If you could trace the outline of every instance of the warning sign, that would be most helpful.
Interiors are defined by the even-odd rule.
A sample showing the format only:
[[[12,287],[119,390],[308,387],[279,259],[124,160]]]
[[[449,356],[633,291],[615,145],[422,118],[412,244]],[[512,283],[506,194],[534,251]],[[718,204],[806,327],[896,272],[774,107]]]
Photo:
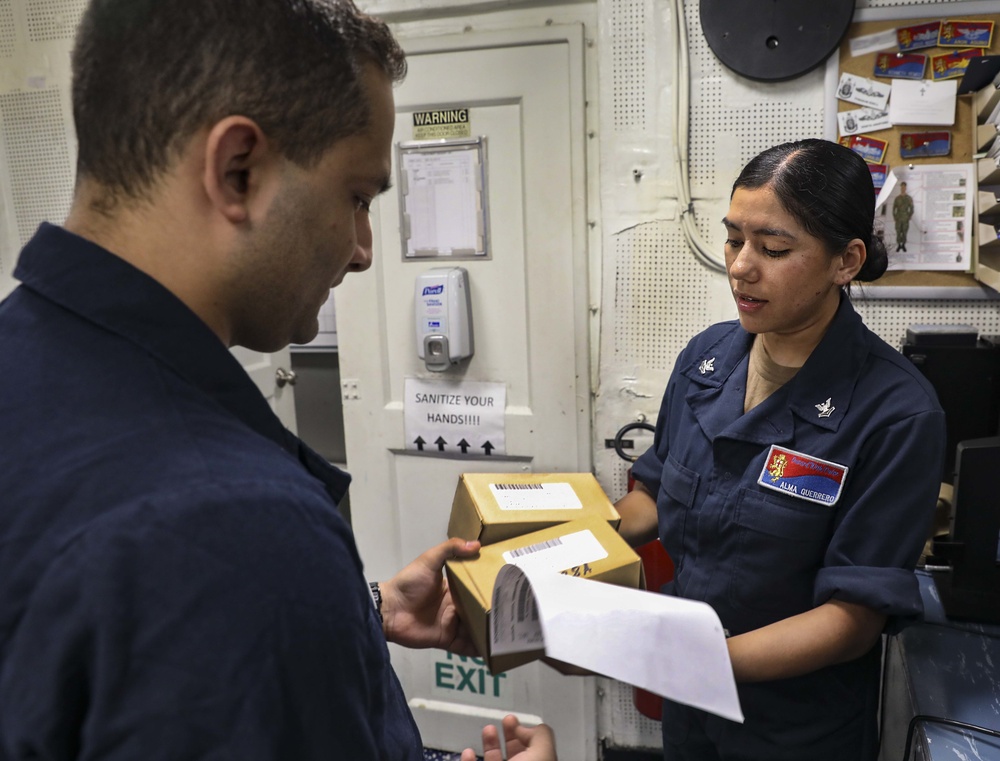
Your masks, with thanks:
[[[408,377],[405,382],[404,418],[405,448],[410,450],[471,455],[505,455],[505,428],[506,386],[502,383],[424,380]]]
[[[469,109],[465,108],[445,110],[423,111],[413,112],[413,140],[467,138],[471,136],[471,125],[469,119]]]

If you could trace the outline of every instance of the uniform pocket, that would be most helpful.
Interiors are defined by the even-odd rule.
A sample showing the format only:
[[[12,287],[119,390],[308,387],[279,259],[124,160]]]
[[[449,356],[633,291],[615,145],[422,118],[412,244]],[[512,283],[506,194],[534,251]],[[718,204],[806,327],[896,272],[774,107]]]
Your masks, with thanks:
[[[658,503],[658,525],[660,537],[663,544],[678,571],[684,557],[685,534],[689,514],[694,503],[700,479],[698,474],[686,468],[668,455],[661,474],[661,493]]]
[[[742,489],[737,502],[734,521],[738,536],[736,558],[731,568],[729,599],[735,605],[754,610],[772,613],[778,619],[812,608],[814,583],[831,537],[833,513],[830,507],[776,494],[772,496],[750,488]]]

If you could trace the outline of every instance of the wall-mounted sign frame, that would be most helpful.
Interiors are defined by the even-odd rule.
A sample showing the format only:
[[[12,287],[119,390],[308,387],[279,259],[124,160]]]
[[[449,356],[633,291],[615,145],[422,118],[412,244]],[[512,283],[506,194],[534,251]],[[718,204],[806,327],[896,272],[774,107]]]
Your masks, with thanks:
[[[458,259],[490,259],[486,137],[401,142],[396,145],[402,256],[404,262],[437,258]]]

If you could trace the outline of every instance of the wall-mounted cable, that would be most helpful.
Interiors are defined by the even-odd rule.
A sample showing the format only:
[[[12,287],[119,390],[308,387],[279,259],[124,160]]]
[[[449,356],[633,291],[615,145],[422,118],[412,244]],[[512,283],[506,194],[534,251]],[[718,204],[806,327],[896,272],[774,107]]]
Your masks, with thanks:
[[[694,203],[691,192],[689,171],[690,81],[689,53],[685,18],[681,0],[672,0],[673,8],[672,18],[675,35],[675,57],[672,87],[674,95],[674,151],[680,208],[680,223],[686,241],[692,252],[699,261],[713,271],[726,272],[725,262],[705,244],[697,227],[694,216]]]

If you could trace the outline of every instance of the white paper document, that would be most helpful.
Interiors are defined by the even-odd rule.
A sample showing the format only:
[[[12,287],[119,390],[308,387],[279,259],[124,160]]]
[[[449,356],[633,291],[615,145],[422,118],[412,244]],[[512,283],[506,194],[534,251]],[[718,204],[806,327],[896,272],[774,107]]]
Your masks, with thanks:
[[[894,28],[871,34],[857,37],[849,39],[849,47],[851,56],[854,57],[869,53],[896,48],[897,43],[896,29]]]
[[[863,108],[839,112],[837,115],[840,135],[845,136],[876,131],[891,128],[892,124],[888,112],[870,108]]]
[[[494,588],[491,612],[491,652],[500,654],[542,649],[549,657],[622,681],[662,696],[741,723],[743,718],[723,628],[715,611],[708,604],[574,577],[544,569],[506,565],[499,571]]]
[[[484,240],[480,154],[464,146],[453,150],[443,150],[431,152],[403,151],[400,163],[401,183],[403,188],[405,256],[409,257],[435,255],[470,255],[485,254]]]
[[[957,96],[957,79],[936,82],[928,80],[912,80],[894,79],[891,84],[891,94],[889,106],[889,117],[894,125],[924,125],[949,126],[955,124]]]
[[[889,84],[857,76],[844,72],[841,76],[838,86],[836,95],[838,99],[865,107],[882,111],[886,109],[889,100],[891,89]]]

